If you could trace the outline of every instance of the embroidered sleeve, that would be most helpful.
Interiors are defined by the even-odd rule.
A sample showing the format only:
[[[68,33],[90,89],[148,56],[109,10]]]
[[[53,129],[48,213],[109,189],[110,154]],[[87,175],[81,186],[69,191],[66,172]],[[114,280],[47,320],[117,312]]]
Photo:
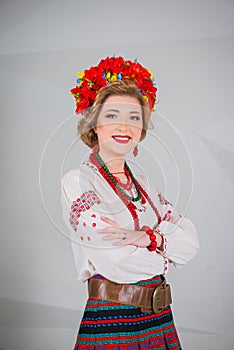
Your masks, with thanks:
[[[168,221],[174,223],[175,223],[183,217],[182,214],[178,213],[178,212],[175,208],[172,203],[167,200],[160,192],[158,195],[158,199],[161,206],[161,209],[162,221]]]
[[[177,211],[173,204],[168,201],[161,193],[158,193],[158,199],[161,211],[162,220],[157,227],[157,228],[161,233],[164,239],[164,248],[161,254],[176,266],[181,267],[190,260],[192,259],[197,252],[199,248],[199,244],[198,237],[196,229],[194,225],[189,218],[185,217]]]
[[[77,199],[72,202],[69,219],[69,221],[74,231],[77,231],[78,226],[80,222],[81,219],[83,227],[86,227],[88,223],[84,220],[82,220],[82,213],[85,213],[86,211],[90,211],[90,218],[94,218],[90,220],[90,222],[92,227],[96,227],[96,223],[95,220],[97,216],[95,213],[92,213],[92,207],[96,204],[101,204],[100,200],[97,195],[93,190],[88,190],[83,193]]]
[[[66,174],[62,179],[61,184],[61,194],[62,214],[63,220],[69,231],[69,236],[72,240],[81,244],[84,246],[104,248],[112,245],[112,242],[104,241],[98,231],[102,228],[106,227],[107,225],[101,218],[102,213],[105,212],[105,204],[103,204],[95,190],[84,177],[78,176],[71,171]]]

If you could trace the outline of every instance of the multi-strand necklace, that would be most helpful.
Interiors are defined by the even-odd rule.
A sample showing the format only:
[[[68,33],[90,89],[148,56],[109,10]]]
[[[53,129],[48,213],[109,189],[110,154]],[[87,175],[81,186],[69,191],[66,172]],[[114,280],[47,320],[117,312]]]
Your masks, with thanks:
[[[133,182],[131,180],[130,176],[124,172],[113,172],[110,174],[112,174],[114,178],[118,185],[122,187],[124,189],[128,191],[131,191],[133,187]],[[127,177],[127,181],[126,183],[122,183],[120,179],[115,175],[117,174],[123,174]]]
[[[125,161],[124,166],[124,170],[126,175],[128,179],[131,179],[135,187],[137,195],[136,197],[132,197],[127,194],[124,190],[117,182],[115,178],[111,173],[98,153],[91,153],[89,158],[90,162],[94,164],[97,168],[100,173],[119,197],[126,206],[130,213],[133,219],[134,224],[134,228],[136,231],[140,230],[139,218],[137,214],[137,208],[134,202],[141,200],[144,205],[147,200],[157,217],[159,223],[161,222],[161,218],[160,213],[147,193],[140,184],[134,177],[129,167]]]

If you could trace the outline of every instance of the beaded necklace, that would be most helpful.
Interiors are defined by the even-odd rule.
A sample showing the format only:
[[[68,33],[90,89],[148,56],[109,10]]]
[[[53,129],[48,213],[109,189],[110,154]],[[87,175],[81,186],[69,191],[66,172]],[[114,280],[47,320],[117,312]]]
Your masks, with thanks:
[[[105,164],[102,159],[98,153],[94,153],[94,155],[103,169],[105,170],[106,174],[105,176],[109,178],[122,194],[126,196],[131,201],[136,202],[140,200],[141,198],[141,193],[138,184],[136,180],[133,176],[131,172],[128,171],[134,184],[137,191],[137,197],[132,197],[127,194],[126,193],[118,184],[111,173],[110,172],[108,168]],[[127,170],[127,165],[125,161],[124,165]]]
[[[133,186],[133,182],[131,180],[130,176],[125,172],[114,172],[116,173],[111,173],[113,176],[118,185],[124,189],[124,190],[131,191],[131,190]],[[120,179],[118,179],[120,178],[114,175],[115,174],[125,174],[126,178],[127,176],[127,181],[126,183],[122,183]]]
[[[91,153],[89,158],[90,162],[94,164],[97,168],[100,173],[119,197],[128,209],[133,219],[134,224],[134,228],[136,231],[140,230],[139,218],[137,214],[137,206],[133,203],[142,198],[142,203],[145,203],[147,199],[158,219],[158,223],[160,223],[162,219],[158,210],[151,199],[147,193],[139,183],[134,177],[131,171],[126,162],[124,164],[125,170],[132,180],[135,186],[138,193],[138,196],[135,198],[130,197],[117,183],[107,167],[98,153]]]

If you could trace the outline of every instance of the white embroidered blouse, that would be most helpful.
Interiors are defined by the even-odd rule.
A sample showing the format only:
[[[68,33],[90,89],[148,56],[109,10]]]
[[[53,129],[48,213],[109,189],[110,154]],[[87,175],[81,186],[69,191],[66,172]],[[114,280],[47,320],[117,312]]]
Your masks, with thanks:
[[[164,250],[151,252],[146,248],[141,248],[131,245],[120,247],[113,246],[113,241],[104,241],[98,230],[109,225],[100,219],[102,215],[116,221],[120,227],[133,230],[134,226],[131,214],[121,200],[102,176],[94,165],[89,162],[83,162],[78,169],[72,169],[63,176],[61,183],[61,198],[63,219],[69,230],[76,265],[78,272],[78,280],[85,281],[97,273],[117,283],[131,283],[150,278],[156,275],[167,273],[169,261],[177,267],[181,267],[194,257],[199,247],[196,229],[190,219],[178,214],[172,204],[167,201],[155,187],[148,183],[146,178],[142,176],[134,176],[147,192],[160,213],[162,220],[160,224],[155,213],[147,201],[143,204],[140,200],[135,203],[141,227],[145,225],[159,229],[164,238]]]

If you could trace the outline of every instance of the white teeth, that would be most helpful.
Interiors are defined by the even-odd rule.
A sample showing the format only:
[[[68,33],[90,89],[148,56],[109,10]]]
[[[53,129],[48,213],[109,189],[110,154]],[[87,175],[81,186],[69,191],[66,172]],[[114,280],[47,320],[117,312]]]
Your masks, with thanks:
[[[115,137],[114,135],[114,138],[123,140],[127,140],[125,141],[129,140],[129,137]]]

